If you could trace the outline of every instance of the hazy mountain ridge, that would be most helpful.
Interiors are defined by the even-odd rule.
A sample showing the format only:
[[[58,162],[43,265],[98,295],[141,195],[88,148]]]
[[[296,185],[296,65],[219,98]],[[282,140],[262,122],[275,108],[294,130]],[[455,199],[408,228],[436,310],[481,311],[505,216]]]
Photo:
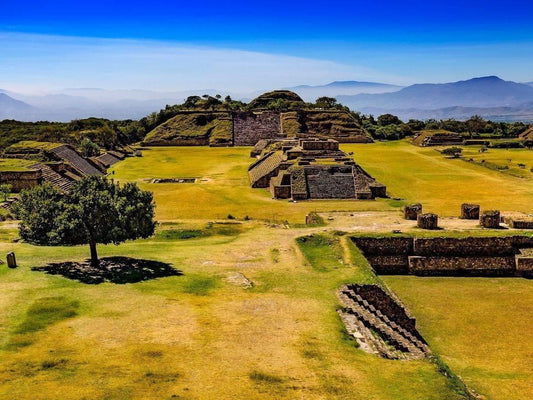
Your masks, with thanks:
[[[308,85],[302,85],[286,88],[300,95],[305,101],[314,102],[319,97],[325,96],[332,97],[337,97],[343,95],[355,95],[365,93],[374,94],[392,92],[402,89],[402,86],[388,84],[376,82],[350,81],[335,81],[325,85],[318,85],[314,86]]]
[[[0,119],[17,118],[23,117],[25,114],[34,112],[35,108],[28,104],[22,101],[15,99],[0,91]]]
[[[377,115],[385,113],[393,113],[404,119],[455,118],[464,120],[475,113],[489,119],[533,121],[533,82],[519,83],[503,80],[495,76],[488,76],[450,83],[432,84],[417,84],[405,87],[376,82],[346,81],[335,81],[325,85],[300,85],[288,89],[297,93],[305,100],[311,102],[322,96],[336,97],[340,103],[363,113]],[[54,121],[66,121],[94,116],[111,119],[139,119],[163,108],[168,104],[180,104],[190,95],[219,94],[224,97],[228,94],[235,99],[246,101],[254,97],[256,92],[246,93],[233,93],[212,89],[160,92],[147,90],[109,90],[97,88],[71,88],[52,93],[37,95],[27,95],[0,89],[0,119],[15,119],[23,121],[49,120]]]
[[[337,96],[340,102],[352,108],[357,109],[376,107],[387,109],[407,109],[411,108],[422,109],[437,109],[456,106],[465,107],[486,107],[519,106],[525,103],[533,102],[533,88],[529,85],[503,80],[495,76],[491,76],[450,83],[438,84],[417,84],[409,86],[393,93],[377,94],[363,94],[352,96]]]

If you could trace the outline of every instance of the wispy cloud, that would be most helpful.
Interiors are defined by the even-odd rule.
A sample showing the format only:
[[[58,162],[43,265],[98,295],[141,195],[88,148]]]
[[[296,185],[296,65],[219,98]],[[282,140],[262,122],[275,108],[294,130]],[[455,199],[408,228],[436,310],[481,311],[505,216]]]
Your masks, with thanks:
[[[172,42],[135,40],[66,37],[0,32],[0,46],[2,53],[0,60],[0,88],[28,91],[61,89],[67,87],[96,87],[110,89],[146,89],[162,91],[216,88],[221,90],[244,91],[275,88],[304,84],[320,84],[335,80],[349,79],[394,81],[396,77],[388,76],[367,68],[324,60],[233,49],[190,45]]]

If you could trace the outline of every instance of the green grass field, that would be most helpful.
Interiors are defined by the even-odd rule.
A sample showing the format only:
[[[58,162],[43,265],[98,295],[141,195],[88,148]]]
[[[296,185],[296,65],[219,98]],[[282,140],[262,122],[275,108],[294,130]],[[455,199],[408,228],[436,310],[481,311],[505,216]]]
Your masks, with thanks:
[[[405,141],[376,143],[371,145],[343,145],[344,151],[353,151],[355,160],[379,181],[386,185],[390,196],[403,198],[410,202],[422,202],[425,211],[435,212],[444,216],[457,216],[460,212],[460,203],[467,202],[480,204],[483,209],[496,209],[512,211],[532,212],[531,199],[533,199],[533,181],[511,176],[457,159],[446,159],[434,149],[417,147]],[[530,160],[528,165],[533,163],[533,151],[525,150],[530,153],[519,153]],[[501,158],[507,150],[489,149],[490,154],[495,153]]]
[[[480,146],[465,146],[462,153],[464,161],[472,159],[476,164],[499,171],[501,173],[529,180],[533,180],[533,173],[531,170],[533,167],[533,151],[528,149],[521,148],[515,149],[495,149],[489,148],[484,152],[480,152]]]
[[[139,183],[142,188],[153,191],[157,207],[156,211],[158,220],[224,218],[229,214],[241,219],[245,217],[282,222],[286,220],[295,223],[303,223],[307,213],[316,209],[323,211],[336,210],[384,210],[391,209],[389,200],[367,201],[313,201],[293,203],[271,199],[270,192],[265,189],[252,189],[249,184],[247,168],[254,160],[249,157],[250,147],[234,148],[182,147],[161,147],[143,151],[143,158],[130,158],[115,165],[114,170],[116,178],[122,181],[133,181]],[[200,182],[193,184],[157,184],[145,182],[152,178],[171,178],[174,177],[198,177]]]
[[[409,361],[387,360],[362,352],[345,332],[336,312],[339,305],[334,291],[345,282],[379,282],[365,260],[343,235],[333,234],[333,225],[302,227],[305,214],[311,211],[387,211],[398,214],[403,200],[291,202],[272,200],[267,190],[248,187],[249,148],[168,147],[144,150],[141,158],[133,157],[114,165],[114,179],[136,182],[154,192],[160,224],[154,238],[99,247],[100,257],[121,255],[170,263],[184,275],[131,284],[88,285],[30,270],[49,262],[84,260],[90,255],[88,247],[38,247],[16,241],[17,227],[11,222],[0,223],[0,255],[15,250],[20,267],[13,271],[0,264],[0,398],[33,399],[386,399],[462,399],[452,384],[429,360]],[[400,296],[418,319],[421,330],[437,354],[474,389],[492,399],[528,398],[531,364],[530,328],[532,281],[517,279],[427,279],[404,277],[385,279]],[[405,202],[422,201],[425,209],[456,216],[462,201],[478,201],[485,207],[529,211],[532,187],[530,182],[458,160],[446,160],[438,152],[399,142],[344,146],[364,168],[389,187],[391,196],[403,198]],[[154,184],[150,178],[198,177],[195,184]],[[291,227],[270,222],[290,221]],[[229,213],[239,220],[226,220]]]
[[[385,277],[385,281],[402,299],[417,318],[419,329],[432,348],[440,354],[455,373],[459,374],[468,384],[491,399],[514,399],[518,400],[531,398],[533,391],[533,345],[528,338],[533,336],[533,328],[531,321],[533,310],[533,281],[522,279]]]

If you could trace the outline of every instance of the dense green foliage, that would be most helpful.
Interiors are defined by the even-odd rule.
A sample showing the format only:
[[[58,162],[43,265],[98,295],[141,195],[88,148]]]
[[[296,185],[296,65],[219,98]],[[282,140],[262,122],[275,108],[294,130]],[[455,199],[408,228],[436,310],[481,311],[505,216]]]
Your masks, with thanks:
[[[75,120],[69,123],[49,122],[22,122],[9,120],[0,121],[0,148],[4,149],[9,146],[20,141],[29,140],[43,142],[57,142],[70,144],[80,148],[83,139],[87,139],[94,143],[101,148],[111,149],[123,146],[138,141],[143,138],[146,132],[140,121],[125,120],[121,121],[114,121],[98,118],[87,118],[89,119]]]
[[[103,149],[114,149],[143,140],[148,133],[184,111],[231,112],[248,111],[258,109],[265,109],[279,111],[304,110],[339,110],[349,112],[356,120],[374,139],[385,140],[395,140],[404,138],[422,130],[444,130],[460,133],[470,138],[515,138],[528,129],[528,125],[521,122],[510,123],[487,121],[476,115],[465,121],[459,121],[452,119],[438,121],[433,119],[423,121],[410,119],[406,124],[393,114],[384,114],[375,119],[372,115],[368,116],[362,115],[337,102],[335,98],[323,96],[318,98],[314,103],[306,103],[297,95],[289,91],[274,91],[263,94],[247,104],[227,96],[223,100],[220,95],[189,96],[182,104],[170,105],[137,121],[133,120],[114,121],[101,118],[90,118],[71,121],[70,123],[50,122],[22,122],[11,120],[0,121],[0,150],[20,141],[25,140],[66,143],[76,146],[84,155],[88,149],[91,155],[96,148],[87,148],[87,142],[81,142],[86,139]]]
[[[130,239],[145,238],[153,235],[155,228],[153,195],[149,192],[140,190],[136,184],[130,183],[121,186],[102,177],[92,176],[77,182],[72,188],[69,194],[63,195],[54,187],[48,184],[41,185],[22,193],[18,213],[21,220],[20,229],[20,237],[31,243],[43,245],[68,245],[89,244],[91,248],[91,261],[94,265],[98,264],[96,249],[96,243],[111,244],[118,244]]]

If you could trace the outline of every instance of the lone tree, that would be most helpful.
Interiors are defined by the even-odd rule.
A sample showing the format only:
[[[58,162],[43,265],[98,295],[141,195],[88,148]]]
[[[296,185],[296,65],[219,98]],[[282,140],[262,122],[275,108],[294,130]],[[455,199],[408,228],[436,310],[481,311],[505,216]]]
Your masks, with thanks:
[[[18,212],[21,221],[20,228],[20,237],[28,242],[41,245],[72,245],[89,244],[91,253],[91,265],[98,266],[97,244],[118,244],[127,240],[150,237],[155,232],[154,210],[155,206],[151,192],[140,190],[136,184],[128,183],[122,186],[103,177],[91,176],[75,183],[68,194],[63,194],[53,186],[47,183],[21,193]]]
[[[11,191],[12,187],[10,184],[0,184],[0,195],[3,199],[4,202],[8,200],[7,199]]]

